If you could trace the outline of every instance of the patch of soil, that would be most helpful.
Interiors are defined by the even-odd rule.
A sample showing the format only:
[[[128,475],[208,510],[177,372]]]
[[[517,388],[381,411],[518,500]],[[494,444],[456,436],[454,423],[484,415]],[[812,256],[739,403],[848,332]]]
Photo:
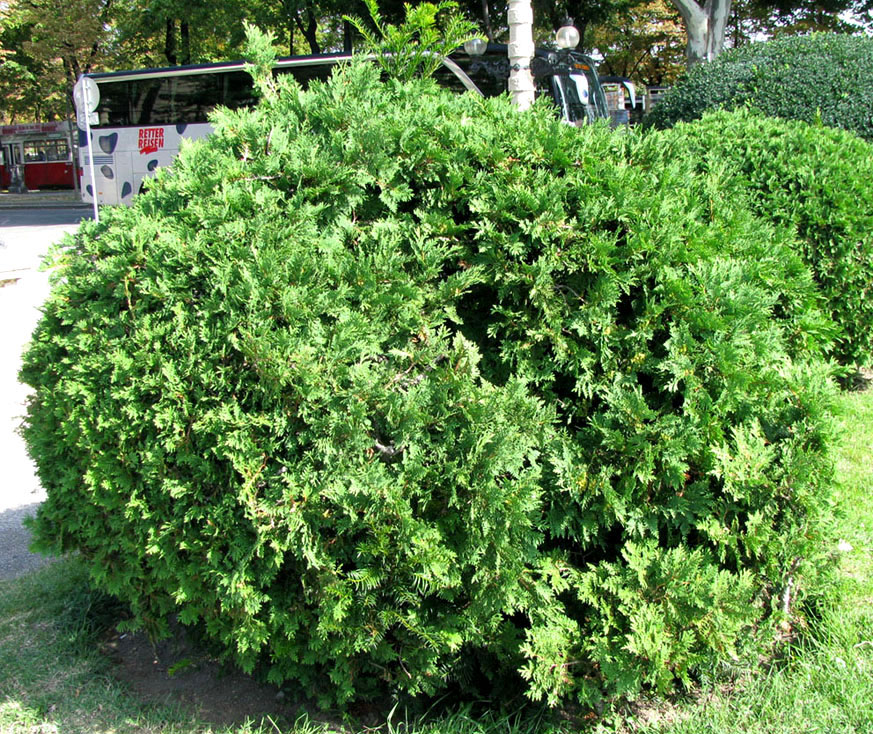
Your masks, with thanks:
[[[145,633],[121,633],[111,629],[104,637],[101,648],[113,664],[113,675],[143,701],[155,704],[176,704],[195,713],[202,720],[212,725],[227,726],[249,720],[257,722],[270,718],[275,724],[288,726],[304,713],[308,713],[313,720],[329,723],[337,732],[343,728],[339,723],[301,703],[303,696],[294,691],[259,682],[238,669],[222,664],[208,654],[192,639],[188,630],[182,624],[174,624],[172,637],[152,645]]]

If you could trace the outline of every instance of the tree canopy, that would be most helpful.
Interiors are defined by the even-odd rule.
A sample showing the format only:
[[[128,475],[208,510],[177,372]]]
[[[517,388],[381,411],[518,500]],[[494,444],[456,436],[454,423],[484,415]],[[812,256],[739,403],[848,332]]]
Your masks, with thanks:
[[[279,55],[319,53],[349,48],[355,30],[342,16],[369,17],[364,0],[253,0],[244,4],[223,0],[9,0],[0,4],[0,121],[40,121],[65,117],[72,85],[81,73],[215,61],[242,57],[246,22],[271,32]],[[536,40],[550,42],[556,29],[570,18],[581,32],[583,48],[601,53],[608,73],[625,75],[647,84],[669,84],[684,69],[686,38],[697,48],[702,42],[676,8],[683,6],[692,13],[730,13],[718,21],[727,45],[740,45],[754,37],[824,30],[847,32],[857,28],[849,19],[853,15],[858,23],[870,25],[873,0],[721,0],[699,5],[691,0],[533,0]],[[508,33],[506,0],[458,0],[459,9],[491,40],[506,41]],[[378,10],[386,23],[400,23],[405,13],[403,0],[380,0]],[[719,51],[721,40],[710,47],[711,56]]]

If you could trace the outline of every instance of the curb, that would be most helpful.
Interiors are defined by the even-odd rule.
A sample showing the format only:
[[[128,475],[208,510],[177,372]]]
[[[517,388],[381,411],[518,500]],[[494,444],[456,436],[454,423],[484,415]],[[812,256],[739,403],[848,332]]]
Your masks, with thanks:
[[[7,203],[0,201],[0,210],[42,209],[76,209],[91,210],[92,206],[88,204],[78,203],[48,202],[40,202],[36,201],[32,203]]]
[[[79,197],[72,194],[67,195],[52,193],[33,192],[25,194],[16,194],[0,193],[0,209],[55,209],[59,208],[70,209],[90,209],[93,205],[81,201]]]

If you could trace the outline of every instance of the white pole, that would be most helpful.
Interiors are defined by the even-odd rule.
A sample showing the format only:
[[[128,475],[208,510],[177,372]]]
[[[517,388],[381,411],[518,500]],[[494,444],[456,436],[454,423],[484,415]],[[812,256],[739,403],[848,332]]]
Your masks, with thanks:
[[[514,104],[521,110],[526,110],[533,104],[535,88],[530,68],[530,63],[535,51],[533,40],[533,15],[531,0],[509,0],[508,11],[508,19],[510,34],[508,52],[510,63],[509,89]]]
[[[88,85],[83,83],[83,94],[85,110],[86,136],[88,143],[88,151],[94,215],[95,222],[99,222],[99,216],[96,183],[94,168],[93,149],[94,142],[90,125],[90,118],[91,112],[89,90]]]

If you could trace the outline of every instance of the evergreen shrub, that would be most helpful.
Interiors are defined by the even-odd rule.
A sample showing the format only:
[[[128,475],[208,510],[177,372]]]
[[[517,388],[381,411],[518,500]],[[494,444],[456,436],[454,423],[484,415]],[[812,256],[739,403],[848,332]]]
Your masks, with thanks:
[[[722,195],[718,176],[696,177],[684,158],[662,166],[650,139],[561,124],[544,106],[521,116],[504,100],[441,92],[429,81],[380,83],[377,69],[356,64],[304,92],[285,79],[254,110],[217,113],[212,137],[189,145],[133,207],[104,210],[100,224],[85,223],[60,251],[52,292],[25,359],[22,378],[34,388],[24,433],[48,494],[33,528],[42,549],[80,551],[100,587],[130,602],[135,621],[160,634],[169,614],[199,625],[247,670],[259,666],[272,681],[295,680],[330,702],[400,690],[431,692],[510,671],[534,699],[597,701],[604,695],[632,695],[645,685],[666,689],[708,660],[734,654],[739,643],[796,614],[823,567],[820,519],[827,505],[829,369],[815,357],[830,336],[811,278],[784,233],[760,222]]]
[[[869,37],[822,33],[805,36],[782,37],[764,42],[747,44],[725,51],[712,61],[696,65],[665,94],[662,101],[646,116],[646,124],[661,128],[698,119],[708,110],[750,107],[768,116],[821,123],[851,131],[868,140],[873,140],[873,39]]]
[[[732,175],[742,190],[736,195],[747,195],[753,211],[778,225],[794,229],[798,235],[798,251],[811,269],[827,301],[827,310],[843,332],[833,354],[843,363],[873,364],[873,145],[848,132],[794,121],[780,120],[744,111],[708,113],[700,121],[678,125],[660,136],[664,157],[685,156],[703,170],[719,169]]]

